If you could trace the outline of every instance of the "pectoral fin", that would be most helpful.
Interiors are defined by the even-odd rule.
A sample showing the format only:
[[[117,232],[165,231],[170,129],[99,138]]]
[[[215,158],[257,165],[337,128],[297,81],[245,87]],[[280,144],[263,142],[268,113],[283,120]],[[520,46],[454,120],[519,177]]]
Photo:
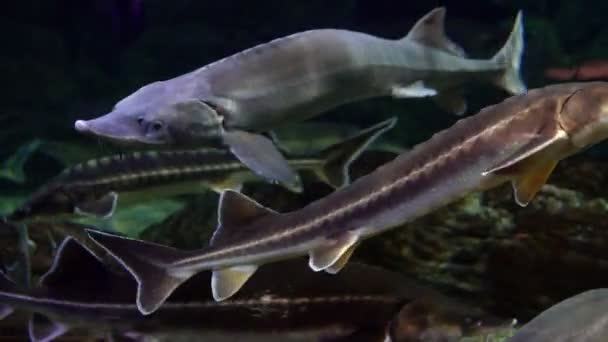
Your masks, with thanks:
[[[111,217],[116,207],[118,196],[117,192],[111,192],[98,199],[78,204],[73,211],[77,214],[83,215],[94,216],[103,218],[107,218]]]
[[[29,327],[28,327],[30,339],[31,341],[40,342],[44,342],[51,341],[67,332],[68,328],[64,325],[54,321],[38,313],[33,313],[31,318],[29,322]]]
[[[228,298],[235,294],[255,272],[257,269],[257,265],[240,265],[242,266],[237,266],[213,271],[211,283],[213,296],[216,301],[220,301]]]
[[[272,182],[279,182],[291,190],[297,192],[301,192],[302,188],[300,179],[298,175],[289,165],[287,161],[270,139],[262,135],[242,131],[234,130],[224,132],[223,138],[225,143],[229,146],[232,153],[244,164],[257,174],[267,179]]]
[[[214,181],[209,183],[209,187],[215,192],[219,194],[227,190],[231,190],[236,192],[240,192],[241,191],[244,183],[238,180],[227,178],[229,179]]]
[[[520,146],[512,153],[507,155],[495,165],[491,168],[482,173],[485,175],[492,173],[500,173],[513,174],[513,170],[514,166],[528,158],[553,144],[556,144],[562,141],[568,141],[568,136],[564,131],[560,130],[550,135],[539,134],[527,142]],[[519,144],[514,140],[513,145]]]
[[[329,270],[329,268],[335,265],[336,272],[344,266],[352,253],[351,247],[354,248],[359,238],[358,234],[349,232],[340,237],[328,245],[309,252],[310,259],[309,260],[309,265],[312,270],[316,272],[323,270],[328,270],[328,273],[336,273]],[[344,256],[345,260],[341,260]]]
[[[512,181],[513,190],[516,203],[523,207],[527,205],[546,182],[551,173],[557,164],[557,161],[553,160],[548,160],[538,161],[531,159],[524,162],[517,175]]]
[[[393,97],[400,98],[425,97],[428,97],[437,95],[437,91],[434,89],[426,87],[422,79],[411,84],[403,86],[393,86],[391,91]]]
[[[350,258],[353,254],[357,246],[357,244],[353,244],[343,253],[337,261],[330,266],[325,269],[326,272],[332,274],[337,274],[347,263]]]
[[[534,137],[515,149],[515,152],[510,154],[495,166],[484,173],[484,175],[492,173],[508,177],[512,180],[515,200],[521,206],[525,206],[530,202],[545,183],[558,161],[552,155],[551,148],[559,148],[560,144],[568,141],[568,136],[562,129],[556,129],[552,134],[550,126],[545,132],[540,132]],[[512,143],[517,145],[516,141]]]

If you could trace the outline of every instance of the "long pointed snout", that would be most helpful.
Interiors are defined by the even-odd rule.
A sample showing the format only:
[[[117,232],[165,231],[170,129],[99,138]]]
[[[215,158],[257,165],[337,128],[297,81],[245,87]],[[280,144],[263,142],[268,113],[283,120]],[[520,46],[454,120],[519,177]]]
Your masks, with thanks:
[[[145,132],[135,118],[129,117],[116,112],[112,112],[91,120],[79,120],[75,121],[74,127],[78,132],[89,135],[95,136],[119,145],[155,144],[156,142],[146,138]]]

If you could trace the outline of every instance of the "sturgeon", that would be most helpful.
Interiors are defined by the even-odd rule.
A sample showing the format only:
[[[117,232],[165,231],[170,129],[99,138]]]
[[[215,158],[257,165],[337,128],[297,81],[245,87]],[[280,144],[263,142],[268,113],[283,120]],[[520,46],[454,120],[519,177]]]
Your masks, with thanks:
[[[217,149],[198,149],[183,151],[152,151],[136,152],[90,160],[67,169],[36,192],[20,207],[4,219],[9,222],[18,223],[54,220],[81,214],[103,217],[111,217],[118,203],[123,206],[148,198],[172,196],[205,191],[210,188],[217,192],[227,189],[239,190],[244,182],[255,181],[260,179],[228,151]],[[348,167],[375,139],[395,125],[397,119],[391,118],[361,131],[343,141],[330,146],[319,153],[304,155],[294,155],[289,158],[289,164],[297,170],[314,172],[319,179],[336,188],[342,187],[349,183]]]
[[[208,247],[200,250],[182,251],[173,248],[90,230],[89,236],[118,260],[135,278],[139,284],[137,302],[143,314],[153,312],[174,289],[194,274],[203,270],[213,269],[212,288],[216,300],[223,300],[234,294],[262,264],[301,255],[309,255],[309,265],[312,270],[336,273],[344,266],[361,241],[424,215],[469,193],[487,189],[511,181],[516,202],[523,207],[529,203],[545,182],[559,160],[608,137],[608,82],[560,84],[533,90],[524,95],[514,96],[498,104],[485,108],[475,115],[462,120],[348,186],[338,190],[298,210],[286,213],[278,213],[237,192],[227,191],[221,195],[218,212],[219,223]]]
[[[608,288],[599,288],[583,292],[568,298],[550,307],[529,322],[520,327],[508,342],[524,342],[528,341],[543,342],[566,342],[570,341],[585,342],[595,342],[604,341],[608,335],[608,323],[606,309],[608,302]]]
[[[191,340],[259,340],[286,341],[341,340],[387,341],[386,334],[400,341],[424,335],[428,329],[441,336],[460,335],[475,330],[479,323],[489,322],[481,310],[445,297],[431,289],[398,274],[375,267],[354,263],[337,276],[305,271],[303,259],[274,264],[263,271],[236,296],[224,302],[215,302],[206,289],[209,285],[209,274],[202,273],[191,279],[178,291],[153,315],[142,317],[133,300],[137,286],[131,277],[115,272],[84,246],[72,238],[67,238],[60,245],[52,266],[34,289],[22,290],[0,273],[0,312],[4,318],[14,310],[22,310],[32,313],[29,325],[29,333],[32,341],[49,341],[75,328],[97,336],[109,331],[116,335],[144,341],[148,337],[165,337],[169,341],[185,334],[191,334]],[[289,276],[277,280],[276,273]],[[370,277],[378,281],[374,282],[364,281]]]
[[[444,35],[445,8],[436,8],[420,19],[404,38],[396,40],[385,39],[359,32],[335,29],[318,29],[293,34],[246,50],[172,79],[150,83],[117,103],[110,113],[91,120],[76,120],[75,129],[115,143],[160,146],[221,146],[227,148],[252,170],[267,179],[295,186],[300,180],[270,138],[259,133],[270,131],[281,125],[311,118],[342,104],[379,96],[392,96],[398,98],[433,96],[441,105],[457,113],[465,113],[466,103],[461,93],[462,84],[469,81],[491,82],[513,94],[523,93],[526,88],[519,75],[520,61],[524,45],[521,11],[517,16],[513,29],[505,44],[492,59],[468,59],[461,48]]]

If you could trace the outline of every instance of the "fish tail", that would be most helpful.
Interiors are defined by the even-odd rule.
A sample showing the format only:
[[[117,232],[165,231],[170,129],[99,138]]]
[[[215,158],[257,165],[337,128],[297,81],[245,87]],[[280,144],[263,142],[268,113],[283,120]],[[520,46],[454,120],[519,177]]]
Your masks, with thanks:
[[[152,243],[91,230],[87,230],[89,237],[125,267],[138,283],[137,296],[136,300],[139,311],[146,316],[159,308],[174,290],[193,275],[193,273],[179,272],[172,272],[171,264],[184,258],[186,253],[173,248]]]
[[[344,187],[350,183],[349,168],[351,163],[358,158],[361,153],[382,134],[393,127],[398,120],[393,117],[361,131],[357,134],[339,143],[330,146],[321,152],[321,156],[324,161],[315,171],[319,179],[336,188]]]
[[[496,55],[491,60],[499,64],[505,65],[505,70],[498,78],[496,81],[499,86],[511,94],[518,94],[525,93],[527,89],[520,75],[520,68],[524,45],[524,32],[522,15],[522,11],[519,11],[516,18],[512,31],[506,43]]]

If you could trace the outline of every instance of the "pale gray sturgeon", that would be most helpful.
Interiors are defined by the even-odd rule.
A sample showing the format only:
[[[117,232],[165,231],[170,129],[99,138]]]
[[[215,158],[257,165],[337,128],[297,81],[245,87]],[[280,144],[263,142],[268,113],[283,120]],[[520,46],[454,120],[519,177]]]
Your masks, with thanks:
[[[146,85],[117,103],[110,113],[89,121],[79,120],[74,123],[78,131],[122,144],[182,147],[187,146],[226,146],[247,166],[265,178],[295,187],[301,181],[271,140],[260,133],[270,131],[281,125],[308,119],[343,104],[377,96],[410,97],[434,96],[439,103],[457,113],[463,113],[467,107],[461,93],[463,84],[469,81],[492,82],[512,94],[523,93],[526,89],[519,75],[520,61],[524,45],[521,11],[517,16],[512,32],[506,43],[492,59],[466,59],[463,50],[446,37],[444,30],[445,8],[436,8],[419,20],[404,38],[396,40],[384,39],[363,33],[336,29],[317,29],[294,34],[246,50],[175,78]]]
[[[608,301],[608,288],[601,288],[586,291],[564,300],[552,306],[530,321],[519,328],[516,332],[507,342],[525,342],[529,341],[540,342],[598,342],[605,341],[608,337],[608,313],[607,309]]]
[[[173,248],[90,230],[88,235],[127,268],[139,283],[137,302],[143,314],[153,312],[176,287],[193,275],[203,270],[213,269],[212,288],[216,300],[228,299],[263,264],[300,255],[309,255],[309,266],[315,271],[338,272],[346,263],[356,247],[362,240],[417,218],[475,191],[488,189],[510,181],[518,204],[526,206],[543,185],[558,161],[608,137],[608,82],[558,84],[533,90],[524,95],[513,96],[498,104],[484,108],[477,114],[460,121],[353,183],[296,211],[281,214],[264,207],[240,193],[227,191],[221,195],[219,207],[219,223],[209,247],[192,251],[181,251]]]
[[[210,188],[218,192],[228,189],[239,190],[244,182],[260,180],[253,173],[228,151],[217,149],[200,149],[183,151],[152,151],[136,152],[90,160],[67,169],[36,192],[20,207],[4,219],[12,223],[23,223],[59,219],[80,214],[86,214],[101,217],[110,217],[118,204],[123,206],[150,198],[173,196],[181,194],[202,192]],[[319,153],[307,155],[296,155],[289,157],[290,166],[298,170],[309,170],[315,173],[317,178],[337,188],[344,186],[349,183],[348,167],[375,139],[395,125],[397,119],[391,118],[361,131],[343,141],[330,146]],[[301,189],[290,189],[296,191]]]
[[[392,272],[380,268],[353,263],[336,276],[305,271],[305,260],[293,260],[275,264],[263,270],[232,299],[217,303],[205,289],[209,287],[209,273],[202,273],[191,279],[172,295],[155,314],[147,316],[141,315],[134,302],[136,283],[130,276],[115,272],[84,246],[72,238],[67,238],[60,245],[52,266],[33,289],[25,290],[18,287],[0,273],[0,319],[15,310],[23,310],[33,313],[28,327],[31,341],[49,341],[75,329],[97,337],[110,333],[116,337],[125,337],[129,340],[142,340],[161,338],[171,341],[179,337],[188,336],[195,340],[234,341],[239,337],[247,341],[320,341],[330,339],[334,341],[387,341],[386,336],[395,341],[402,341],[423,336],[431,331],[438,336],[456,337],[475,332],[481,324],[493,323],[479,309],[450,299],[425,286]],[[285,276],[277,279],[276,273]]]

